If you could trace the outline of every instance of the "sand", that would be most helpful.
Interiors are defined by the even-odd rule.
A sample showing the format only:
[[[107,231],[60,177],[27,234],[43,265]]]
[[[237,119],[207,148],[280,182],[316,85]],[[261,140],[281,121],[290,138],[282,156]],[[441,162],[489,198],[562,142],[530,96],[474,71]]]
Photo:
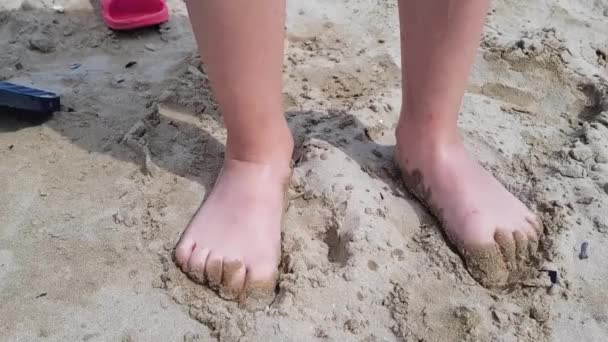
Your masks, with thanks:
[[[63,109],[46,122],[30,123],[0,112],[0,341],[386,341],[604,341],[608,339],[608,27],[608,0],[494,0],[460,116],[460,126],[470,150],[513,192],[542,216],[546,228],[538,271],[507,289],[487,290],[474,281],[455,252],[447,246],[435,220],[405,190],[391,161],[394,126],[400,110],[399,42],[396,1],[288,1],[284,100],[288,119],[297,141],[294,176],[283,235],[281,272],[276,297],[256,311],[222,300],[214,292],[194,284],[175,267],[170,257],[176,240],[212,184],[221,163],[225,132],[196,50],[182,0],[170,0],[172,20],[161,27],[120,34],[105,28],[93,3],[80,0],[4,1],[0,5],[0,79],[43,88],[62,94]],[[589,243],[585,255],[580,255],[582,243]]]

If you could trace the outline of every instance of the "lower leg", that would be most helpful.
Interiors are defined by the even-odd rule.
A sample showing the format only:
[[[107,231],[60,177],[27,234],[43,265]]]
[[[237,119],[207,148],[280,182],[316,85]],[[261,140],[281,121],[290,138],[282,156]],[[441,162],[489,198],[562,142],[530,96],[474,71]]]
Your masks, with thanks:
[[[280,231],[285,187],[289,179],[293,141],[284,117],[281,102],[284,20],[284,0],[261,0],[257,1],[239,0],[207,0],[203,1],[187,1],[193,28],[204,64],[223,115],[228,134],[224,166],[213,189],[184,232],[175,250],[176,262],[195,279],[220,290],[220,294],[229,299],[242,298],[249,293],[272,292],[280,256]]]
[[[458,133],[457,118],[468,77],[477,49],[488,1],[484,0],[459,1],[455,0],[401,0],[399,4],[402,29],[403,95],[403,107],[396,134],[397,142],[395,158],[402,171],[406,185],[428,206],[441,222],[448,237],[464,258],[469,270],[476,279],[486,285],[501,285],[513,279],[531,258],[541,233],[541,225],[536,217],[468,154]]]
[[[264,0],[256,1],[234,0],[228,1],[209,0],[205,1],[189,1],[188,6],[195,35],[206,70],[210,79],[213,90],[222,111],[228,134],[226,158],[255,162],[279,162],[284,164],[291,159],[292,145],[292,138],[286,123],[282,106],[282,74],[285,7],[284,0]]]
[[[400,17],[402,24],[402,59],[404,84],[403,99],[403,114],[399,122],[399,128],[404,129],[409,125],[420,125],[427,128],[434,138],[445,140],[455,139],[457,135],[457,118],[468,77],[478,46],[488,1],[482,0],[459,1],[455,0],[432,0],[426,1],[400,0]],[[398,134],[397,138],[404,138],[404,135]]]

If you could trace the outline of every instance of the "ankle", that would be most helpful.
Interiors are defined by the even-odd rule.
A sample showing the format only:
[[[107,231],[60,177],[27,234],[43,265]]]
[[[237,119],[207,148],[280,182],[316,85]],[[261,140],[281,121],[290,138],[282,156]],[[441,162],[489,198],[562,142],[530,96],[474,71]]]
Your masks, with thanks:
[[[292,173],[291,167],[284,164],[260,162],[246,161],[226,157],[223,164],[222,175],[229,176],[231,175],[237,177],[241,181],[251,186],[253,185],[265,187],[267,184],[275,184],[277,181],[285,185],[289,183]]]
[[[427,162],[450,159],[456,151],[459,151],[464,148],[463,141],[456,129],[448,130],[434,130],[427,126],[420,126],[409,123],[406,125],[399,125],[396,130],[396,143],[394,155],[395,160],[399,166],[403,167],[410,162]]]
[[[278,130],[270,130],[256,134],[253,136],[233,136],[229,134],[226,146],[226,160],[233,160],[258,164],[262,164],[273,165],[278,168],[288,168],[290,167],[294,146],[294,141],[288,128]]]
[[[427,120],[401,119],[398,124],[395,133],[397,147],[401,149],[441,149],[441,146],[457,144],[462,142],[457,126],[447,122],[435,122],[432,120]]]

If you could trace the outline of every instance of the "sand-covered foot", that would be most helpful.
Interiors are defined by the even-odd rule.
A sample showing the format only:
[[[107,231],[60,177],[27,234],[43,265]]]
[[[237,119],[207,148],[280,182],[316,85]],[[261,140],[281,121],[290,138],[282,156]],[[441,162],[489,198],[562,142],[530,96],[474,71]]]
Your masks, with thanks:
[[[176,248],[175,255],[177,264],[195,280],[217,290],[223,298],[242,301],[246,298],[263,301],[272,296],[275,286],[281,249],[280,242],[282,217],[284,212],[284,196],[291,172],[288,166],[280,170],[270,165],[232,160],[227,160],[221,173],[213,189],[184,232]]]
[[[429,137],[422,137],[411,134],[401,136],[395,152],[396,161],[401,169],[404,181],[411,192],[423,202],[441,222],[447,236],[461,254],[471,275],[484,286],[505,286],[524,276],[534,258],[542,231],[541,222],[527,207],[508,191],[467,152],[461,140],[457,137],[448,142],[437,142]]]

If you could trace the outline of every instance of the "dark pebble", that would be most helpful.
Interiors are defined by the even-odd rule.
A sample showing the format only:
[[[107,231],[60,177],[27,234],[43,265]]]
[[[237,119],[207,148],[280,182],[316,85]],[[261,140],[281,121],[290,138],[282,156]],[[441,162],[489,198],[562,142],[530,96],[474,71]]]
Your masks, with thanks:
[[[547,272],[550,278],[551,283],[554,284],[558,284],[559,280],[559,276],[558,271],[554,270],[547,270]]]
[[[579,255],[579,259],[584,260],[584,259],[588,259],[588,251],[587,253],[589,243],[587,242],[583,242],[581,246],[581,249]]]
[[[125,66],[125,68],[130,68],[136,65],[138,63],[135,61],[132,61],[128,62]]]

